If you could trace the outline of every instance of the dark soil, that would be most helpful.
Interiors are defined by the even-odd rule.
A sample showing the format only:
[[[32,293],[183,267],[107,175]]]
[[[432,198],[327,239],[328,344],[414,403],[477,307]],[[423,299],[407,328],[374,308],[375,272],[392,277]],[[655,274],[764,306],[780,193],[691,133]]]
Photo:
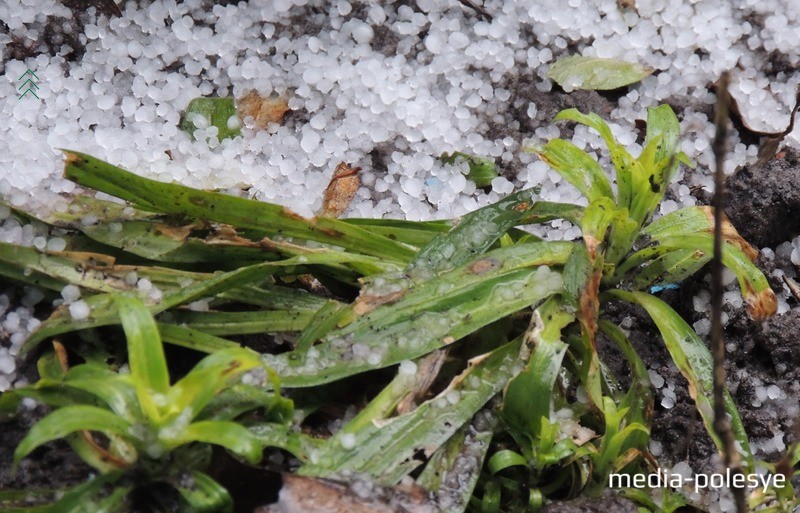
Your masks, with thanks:
[[[51,489],[66,488],[84,480],[93,470],[80,459],[63,440],[44,445],[35,451],[31,456],[21,461],[16,472],[11,469],[14,450],[28,431],[45,413],[44,407],[38,407],[32,410],[23,410],[10,422],[0,422],[0,432],[2,432],[2,443],[0,443],[0,490],[25,489]]]
[[[800,152],[792,148],[787,148],[763,166],[745,167],[726,181],[728,204],[726,212],[736,228],[743,237],[758,248],[773,247],[800,234]]]

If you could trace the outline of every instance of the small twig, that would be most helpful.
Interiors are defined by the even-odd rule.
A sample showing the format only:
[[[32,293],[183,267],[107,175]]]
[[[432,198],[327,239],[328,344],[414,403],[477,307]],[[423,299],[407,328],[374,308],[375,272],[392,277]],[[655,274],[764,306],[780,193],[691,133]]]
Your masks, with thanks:
[[[493,16],[481,5],[471,0],[458,0],[461,4],[477,12],[481,16],[485,18],[486,20],[491,21],[493,20]]]
[[[800,285],[792,279],[785,275],[782,276],[784,282],[788,287],[793,296],[800,302]]]
[[[720,78],[717,89],[717,102],[715,116],[716,133],[713,143],[713,150],[716,162],[715,177],[715,188],[713,200],[714,216],[714,254],[712,262],[712,316],[711,339],[714,370],[713,377],[714,413],[714,429],[722,442],[723,448],[723,464],[735,474],[743,474],[740,458],[737,452],[730,422],[726,413],[724,396],[726,383],[725,360],[725,346],[722,325],[723,274],[722,255],[722,226],[725,201],[724,194],[724,164],[726,149],[730,100],[728,90],[730,79],[729,72],[724,72]],[[738,513],[746,513],[748,509],[744,487],[731,486]]]

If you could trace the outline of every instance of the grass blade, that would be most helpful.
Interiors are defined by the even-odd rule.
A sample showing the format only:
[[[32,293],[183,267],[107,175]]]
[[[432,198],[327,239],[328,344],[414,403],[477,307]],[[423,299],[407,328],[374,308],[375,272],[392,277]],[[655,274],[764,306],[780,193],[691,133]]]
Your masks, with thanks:
[[[524,370],[510,382],[505,392],[502,415],[508,426],[522,438],[532,440],[538,437],[541,431],[541,418],[550,418],[551,398],[555,381],[561,368],[561,363],[568,345],[561,340],[561,330],[575,318],[565,310],[560,300],[552,298],[534,311],[530,327],[525,336],[525,342],[531,353],[530,358]]]
[[[184,500],[191,507],[190,511],[201,513],[229,513],[233,511],[233,501],[226,489],[206,474],[196,470],[191,472],[191,482],[193,486],[185,486],[184,481],[176,483],[176,488]]]
[[[604,197],[614,201],[614,196],[609,181],[603,170],[596,160],[570,142],[562,139],[552,139],[540,150],[534,150],[541,159],[573,185],[591,202]]]
[[[175,345],[207,353],[212,353],[227,349],[241,347],[241,344],[218,337],[182,326],[166,323],[157,323],[158,329],[163,341]]]
[[[713,426],[714,417],[713,406],[713,366],[710,352],[691,327],[673,310],[667,304],[651,295],[640,292],[628,292],[620,290],[608,291],[609,296],[640,305],[646,310],[657,326],[676,365],[689,383],[689,391],[696,404],[708,432],[720,451],[724,450]],[[753,469],[753,461],[748,438],[737,409],[730,395],[726,390],[725,397],[725,409],[730,416],[734,435],[745,453],[743,456],[749,467]]]
[[[473,359],[469,368],[452,382],[448,388],[437,397],[424,403],[410,413],[390,419],[380,424],[368,423],[356,432],[350,432],[346,425],[339,433],[324,444],[315,462],[303,465],[297,472],[302,475],[323,476],[346,470],[371,474],[379,484],[393,485],[422,463],[413,456],[420,450],[431,452],[446,442],[458,429],[469,421],[481,407],[521,370],[520,360],[521,339],[517,339],[486,355]],[[343,437],[353,437],[355,444],[342,443]]]
[[[151,313],[139,299],[131,297],[119,295],[112,298],[118,309],[120,319],[127,338],[128,360],[132,379],[140,405],[145,415],[154,422],[158,422],[162,417],[162,413],[154,398],[155,394],[162,396],[166,394],[170,387],[170,381],[168,368],[159,332]]]
[[[303,309],[299,310],[231,312],[172,311],[170,322],[204,333],[217,336],[263,333],[302,331],[317,314],[314,310]]]
[[[436,493],[439,503],[440,513],[464,513],[480,476],[484,460],[489,449],[496,421],[488,421],[488,416],[478,412],[470,424],[463,427],[435,452],[416,481],[418,485]]]
[[[166,394],[169,411],[165,413],[165,421],[174,421],[177,417],[186,415],[190,411],[189,419],[196,417],[217,394],[231,382],[247,371],[262,365],[259,354],[249,349],[241,348],[234,348],[218,351],[203,358],[192,370],[173,385]]]
[[[562,281],[560,274],[541,266],[559,264],[565,262],[572,243],[532,243],[496,250],[473,262],[416,287],[395,303],[380,306],[341,329],[332,332],[306,354],[292,352],[276,356],[265,355],[267,364],[280,374],[285,387],[311,386],[329,382],[343,377],[413,359],[445,346],[483,326],[561,291]]]
[[[414,257],[406,270],[414,281],[423,281],[434,275],[454,268],[485,252],[507,231],[520,221],[534,205],[534,197],[537,192],[532,188],[511,194],[498,202],[465,215],[457,225],[447,233],[437,236]]]
[[[15,464],[25,457],[38,447],[46,443],[66,436],[72,433],[85,430],[102,432],[106,433],[127,434],[131,424],[113,412],[98,407],[82,405],[74,405],[60,408],[44,417],[31,428],[15,450],[14,455]]]
[[[263,448],[258,439],[239,423],[227,421],[198,421],[190,424],[175,434],[176,436],[163,440],[166,444],[174,447],[193,442],[198,442],[222,446],[237,455],[241,457],[251,464],[256,464],[261,461]]]
[[[65,150],[66,160],[65,177],[79,184],[131,202],[143,209],[184,216],[190,219],[207,220],[229,224],[238,228],[261,230],[281,236],[315,241],[345,248],[356,252],[402,262],[406,261],[415,254],[411,248],[348,223],[328,218],[306,219],[281,206],[217,193],[193,189],[176,184],[163,183],[141,177],[83,153]]]

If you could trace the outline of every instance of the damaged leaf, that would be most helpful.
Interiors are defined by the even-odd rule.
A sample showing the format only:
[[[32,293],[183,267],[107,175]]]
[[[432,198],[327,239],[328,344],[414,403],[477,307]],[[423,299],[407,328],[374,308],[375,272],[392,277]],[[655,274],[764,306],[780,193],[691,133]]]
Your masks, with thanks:
[[[358,173],[361,167],[349,167],[347,163],[341,162],[336,168],[329,184],[325,190],[322,209],[319,215],[323,217],[336,218],[340,217],[350,204],[361,184]]]
[[[306,513],[312,511],[316,513],[394,513],[400,511],[411,513],[434,513],[438,511],[423,489],[417,486],[382,487],[366,480],[358,480],[350,483],[338,480],[307,477],[290,474],[283,474],[283,483],[277,503],[256,508],[255,513]]]
[[[280,123],[288,109],[288,99],[282,96],[273,95],[265,96],[254,90],[250,90],[236,100],[236,110],[241,120],[243,120],[248,127],[258,129],[266,129],[269,123]]]

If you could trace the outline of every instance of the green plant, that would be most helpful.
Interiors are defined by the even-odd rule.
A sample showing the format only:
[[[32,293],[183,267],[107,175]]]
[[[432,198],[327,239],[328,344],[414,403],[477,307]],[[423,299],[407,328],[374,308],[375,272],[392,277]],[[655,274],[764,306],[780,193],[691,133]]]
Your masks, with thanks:
[[[86,363],[64,370],[50,357],[40,363],[41,380],[27,389],[18,390],[17,395],[34,397],[54,406],[54,410],[31,428],[14,453],[16,464],[42,444],[64,437],[84,461],[99,470],[105,476],[75,489],[59,502],[60,511],[89,511],[100,502],[109,510],[119,510],[131,487],[166,482],[176,488],[185,503],[198,511],[230,510],[231,500],[227,492],[202,470],[208,465],[209,444],[223,447],[238,457],[252,464],[261,461],[263,447],[261,440],[235,419],[245,412],[257,409],[278,426],[285,426],[291,417],[291,403],[279,396],[276,378],[274,394],[237,382],[244,372],[266,371],[258,354],[246,348],[225,348],[205,357],[183,377],[171,385],[160,335],[151,314],[137,298],[117,294],[114,298],[127,339],[128,370],[113,371],[103,364]],[[117,485],[110,495],[103,494],[107,484]]]
[[[369,475],[377,483],[393,486],[414,473],[417,484],[440,493],[440,509],[449,513],[529,510],[551,497],[570,497],[606,488],[609,472],[646,472],[641,455],[646,452],[653,405],[647,369],[619,326],[600,315],[608,301],[624,301],[642,306],[654,320],[675,363],[687,379],[698,409],[712,437],[711,358],[699,336],[669,306],[648,292],[654,287],[676,284],[699,269],[712,257],[712,222],[708,208],[690,207],[650,221],[680,162],[688,161],[678,150],[679,124],[669,106],[650,109],[644,149],[637,159],[627,153],[598,116],[567,109],[556,118],[581,122],[598,131],[608,147],[616,173],[616,193],[598,162],[567,141],[555,140],[534,151],[587,197],[587,207],[539,201],[535,189],[519,191],[457,220],[420,223],[392,220],[303,218],[280,206],[148,180],[83,154],[67,151],[66,176],[74,182],[129,201],[128,206],[86,197],[75,199],[72,211],[42,216],[39,221],[68,230],[68,252],[46,253],[0,244],[0,274],[56,292],[68,282],[80,285],[90,312],[86,319],[73,319],[62,306],[28,340],[23,350],[30,353],[43,339],[78,331],[82,354],[92,366],[110,349],[91,337],[92,330],[117,324],[124,309],[116,295],[140,293],[163,341],[205,352],[215,361],[235,353],[245,367],[262,361],[279,376],[281,389],[291,394],[295,409],[291,428],[282,415],[273,423],[250,423],[239,415],[262,404],[280,404],[276,382],[265,381],[247,390],[262,403],[242,400],[242,408],[224,408],[239,384],[211,399],[221,412],[204,420],[245,424],[251,446],[223,446],[255,461],[254,445],[286,448],[301,461],[297,473],[322,478],[353,472]],[[752,249],[727,225],[723,261],[737,276],[750,312],[759,319],[775,311],[775,298],[761,272],[751,263]],[[300,433],[323,403],[353,381],[368,379],[379,391],[350,398],[351,405],[364,401],[366,406],[333,433],[312,439]],[[132,384],[124,404],[136,404],[149,426],[178,421],[187,397],[173,391],[192,372],[167,390],[162,371],[142,383],[160,390],[165,402],[142,404]],[[56,407],[93,397],[78,387],[53,388],[70,382],[43,365],[43,383],[25,392]],[[580,227],[584,238],[574,242],[546,242],[515,227],[563,218]],[[290,337],[290,350],[253,355],[225,337],[265,332]],[[599,335],[618,347],[630,366],[630,386],[624,391],[596,347]],[[736,436],[751,465],[747,437],[730,396],[726,402]],[[111,429],[109,449],[133,447],[143,459],[148,447]],[[156,286],[158,294],[143,292],[128,279],[130,272]],[[117,373],[90,367],[110,383],[135,379],[139,371],[122,380]],[[180,436],[157,440],[165,450],[181,451]],[[189,311],[185,306],[202,299],[209,311]],[[365,373],[388,368],[388,379]],[[139,352],[129,347],[132,368]],[[630,493],[648,508],[643,494]],[[448,489],[448,475],[460,485]],[[128,418],[114,410],[115,422]],[[88,214],[98,222],[80,222]],[[33,440],[53,439],[34,433]]]
[[[503,416],[520,451],[516,459],[503,450],[492,457],[489,467],[494,474],[519,465],[529,468],[528,477],[516,475],[533,489],[553,492],[556,487],[569,495],[588,486],[591,490],[606,487],[610,472],[643,471],[635,462],[647,448],[652,401],[646,369],[619,327],[599,317],[606,302],[619,299],[643,307],[653,319],[675,363],[690,383],[690,390],[709,434],[722,449],[713,427],[711,356],[701,340],[673,309],[647,291],[680,282],[711,260],[713,221],[708,208],[687,207],[650,222],[680,162],[689,163],[678,149],[679,124],[668,105],[649,109],[644,149],[638,159],[631,156],[614,138],[607,124],[594,114],[585,115],[573,109],[561,112],[555,119],[576,121],[597,130],[608,147],[616,173],[616,195],[599,163],[567,141],[556,139],[533,151],[582,192],[589,202],[578,222],[583,232],[583,242],[574,246],[564,266],[564,292],[536,309],[529,342],[534,351],[525,369],[506,388]],[[774,314],[777,302],[763,275],[753,265],[754,251],[728,224],[722,261],[737,274],[748,309],[756,319]],[[631,385],[627,393],[622,394],[616,379],[604,365],[595,347],[599,332],[621,349],[631,369]],[[555,442],[552,431],[554,410],[570,411],[568,417],[596,431],[593,440],[575,444],[578,435],[563,428]],[[735,435],[745,453],[748,469],[753,467],[748,440],[732,399],[726,396],[726,408],[731,417]],[[571,384],[578,384],[587,396],[582,402],[570,398],[567,392]],[[564,473],[544,472],[554,466],[573,466],[565,481]],[[503,487],[495,487],[491,491],[497,496]],[[552,455],[564,455],[554,462]],[[500,504],[496,496],[490,503]]]

